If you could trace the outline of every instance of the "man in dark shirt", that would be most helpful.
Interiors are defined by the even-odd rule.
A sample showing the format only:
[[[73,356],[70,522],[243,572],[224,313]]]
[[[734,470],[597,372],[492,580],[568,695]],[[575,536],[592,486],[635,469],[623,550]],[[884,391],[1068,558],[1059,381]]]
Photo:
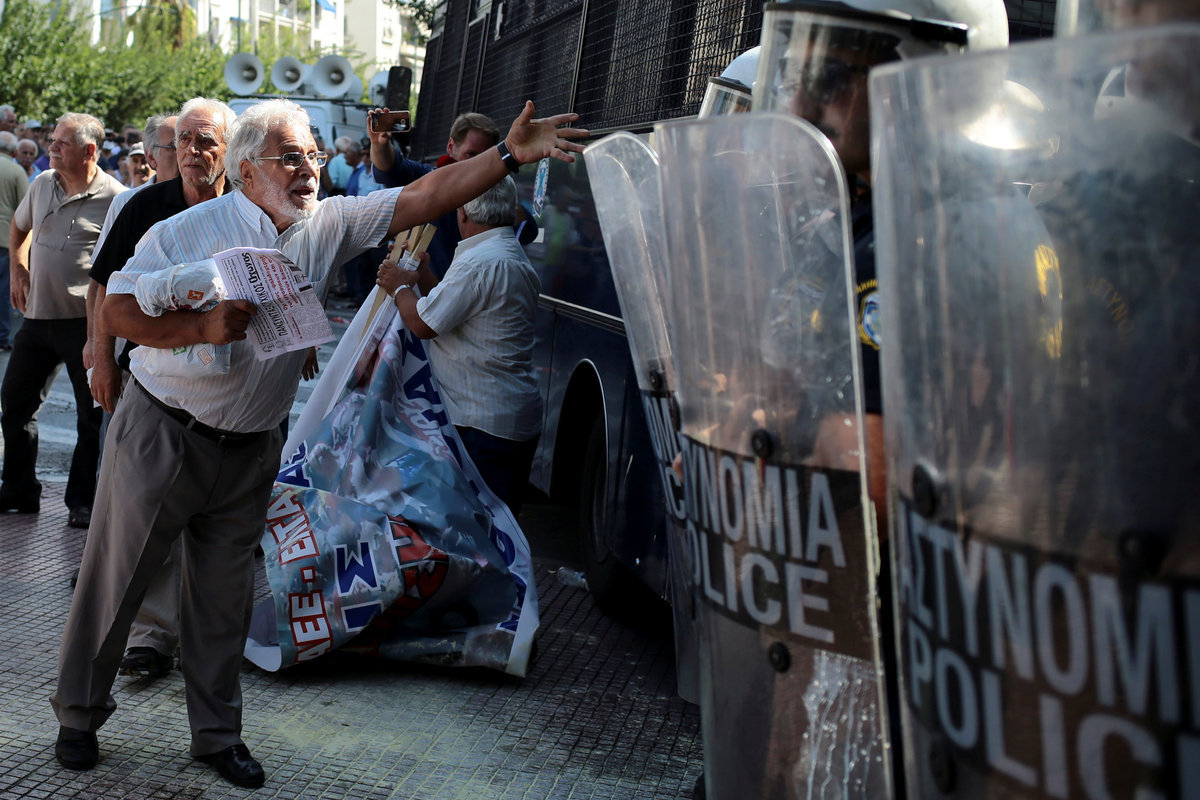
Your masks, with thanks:
[[[229,107],[219,101],[197,98],[183,104],[176,127],[176,151],[180,175],[176,179],[148,187],[131,199],[116,221],[96,258],[89,277],[104,288],[111,274],[122,269],[141,237],[153,225],[203,201],[220,196],[225,189],[224,158],[226,134],[236,115]],[[96,354],[92,381],[92,395],[106,412],[112,413],[120,393],[121,375],[114,358],[101,358]],[[100,288],[95,304],[97,315],[104,298],[104,289]]]
[[[388,131],[377,132],[368,124],[370,143],[370,159],[374,180],[386,188],[406,185],[439,166],[465,160],[496,146],[500,139],[498,128],[490,118],[482,114],[471,112],[458,116],[452,125],[445,155],[439,158],[435,166],[405,158],[399,154]],[[437,232],[427,249],[430,259],[430,268],[439,279],[445,275],[461,237],[457,226],[456,211],[434,221]],[[525,208],[521,207],[514,230],[521,245],[527,245],[537,237],[538,227]],[[369,117],[388,112],[387,108],[370,111]]]
[[[88,275],[99,288],[93,312],[98,316],[108,280],[133,254],[137,243],[154,224],[207,200],[220,196],[226,188],[224,157],[228,132],[236,115],[225,103],[198,97],[184,104],[175,127],[175,143],[180,175],[171,180],[149,186],[132,198],[117,218]],[[166,674],[173,664],[178,635],[178,541],[169,558],[151,582],[131,630],[128,649],[120,667],[123,674],[156,677]],[[128,346],[119,367],[114,357],[113,338],[97,328],[91,393],[109,415],[113,412],[122,391],[123,371],[128,369]]]

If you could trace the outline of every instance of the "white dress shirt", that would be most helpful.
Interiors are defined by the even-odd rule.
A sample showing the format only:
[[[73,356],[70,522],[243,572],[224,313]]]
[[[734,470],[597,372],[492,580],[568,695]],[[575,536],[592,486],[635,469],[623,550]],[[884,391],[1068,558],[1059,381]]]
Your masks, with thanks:
[[[134,255],[121,271],[113,274],[108,285],[108,294],[133,294],[137,276],[174,266],[203,260],[232,247],[276,248],[300,267],[312,280],[320,297],[324,297],[331,268],[380,243],[386,235],[400,189],[375,192],[365,197],[333,197],[320,201],[315,217],[295,223],[280,235],[267,215],[239,190],[195,206],[155,225],[141,240]],[[132,351],[131,372],[150,393],[168,405],[186,410],[204,424],[230,432],[256,432],[277,426],[290,412],[306,351],[290,353],[259,362],[247,339],[233,343],[229,373],[198,378],[185,378],[151,375],[142,366],[142,347]]]
[[[492,229],[460,241],[445,276],[427,297],[419,298],[416,310],[424,323],[439,334],[429,343],[434,371],[451,421],[457,425],[476,428],[492,435],[515,441],[527,441],[540,433],[542,407],[532,363],[533,323],[541,282],[509,226]]]

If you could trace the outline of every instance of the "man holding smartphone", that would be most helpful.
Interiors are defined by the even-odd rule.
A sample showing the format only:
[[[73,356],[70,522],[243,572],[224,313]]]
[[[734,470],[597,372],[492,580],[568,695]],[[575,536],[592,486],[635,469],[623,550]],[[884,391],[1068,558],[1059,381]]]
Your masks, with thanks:
[[[457,117],[451,127],[445,155],[440,157],[435,166],[403,157],[398,151],[391,137],[394,126],[385,122],[404,118],[391,116],[407,112],[391,112],[386,108],[376,108],[368,113],[368,127],[371,144],[370,153],[374,179],[385,188],[404,186],[440,166],[467,160],[496,146],[501,137],[495,123],[483,114],[468,112]],[[439,279],[445,275],[461,237],[455,211],[432,222],[438,231],[427,250],[430,257],[430,268]],[[519,210],[514,230],[521,245],[527,245],[536,238],[539,229],[523,205]],[[385,123],[375,128],[377,118]]]

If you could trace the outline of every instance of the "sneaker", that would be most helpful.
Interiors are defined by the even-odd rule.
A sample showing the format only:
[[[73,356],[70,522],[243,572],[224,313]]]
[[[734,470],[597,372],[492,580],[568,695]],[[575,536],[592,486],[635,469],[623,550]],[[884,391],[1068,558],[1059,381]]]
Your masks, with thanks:
[[[119,674],[126,676],[156,678],[166,675],[174,666],[174,657],[163,654],[151,647],[131,647],[127,651],[119,667]]]

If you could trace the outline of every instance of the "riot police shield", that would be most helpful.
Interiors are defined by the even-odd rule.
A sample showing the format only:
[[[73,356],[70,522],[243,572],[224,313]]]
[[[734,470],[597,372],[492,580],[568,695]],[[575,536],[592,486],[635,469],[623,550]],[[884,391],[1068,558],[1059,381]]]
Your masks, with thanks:
[[[1178,26],[1043,42],[947,61],[908,62],[873,71],[871,85],[878,274],[882,293],[884,397],[907,789],[915,798],[1183,798],[1200,796],[1200,524],[1200,271],[1200,70],[1200,26]],[[1008,79],[1028,87],[1045,107],[1035,135],[975,137],[968,133],[984,115],[1003,124]],[[1098,118],[1097,94],[1116,71],[1140,112]]]
[[[859,342],[853,319],[849,207],[845,178],[830,143],[817,129],[789,115],[753,114],[657,125],[670,286],[669,300],[681,427],[688,534],[696,541],[700,567],[701,703],[707,789],[713,799],[891,796],[877,641],[874,589],[875,543],[866,508],[856,372]]]
[[[669,524],[668,561],[676,653],[676,670],[680,697],[699,703],[697,635],[695,629],[695,577],[699,573],[693,544],[686,535],[682,484],[671,465],[681,451],[672,411],[674,376],[665,301],[668,296],[658,158],[642,138],[619,131],[587,147],[584,157],[628,338],[638,386],[663,487]]]

